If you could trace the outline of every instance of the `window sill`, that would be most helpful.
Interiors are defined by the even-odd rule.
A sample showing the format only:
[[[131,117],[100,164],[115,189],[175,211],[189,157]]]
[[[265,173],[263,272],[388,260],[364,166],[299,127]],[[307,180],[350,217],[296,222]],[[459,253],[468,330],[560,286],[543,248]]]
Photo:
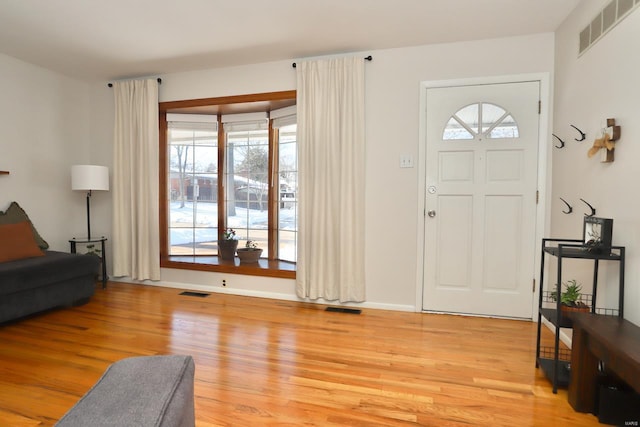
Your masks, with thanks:
[[[237,257],[232,261],[223,260],[215,256],[171,256],[161,260],[161,268],[168,268],[227,273],[269,277],[288,278],[295,279],[296,275],[296,264],[292,262],[274,260],[260,259],[258,263],[253,265],[241,264]]]

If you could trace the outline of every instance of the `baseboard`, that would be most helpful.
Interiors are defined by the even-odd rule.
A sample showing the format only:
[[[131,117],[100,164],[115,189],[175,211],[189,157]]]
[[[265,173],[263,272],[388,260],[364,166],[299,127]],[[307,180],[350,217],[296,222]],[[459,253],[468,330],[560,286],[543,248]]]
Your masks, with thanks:
[[[125,283],[132,283],[159,287],[192,290],[203,292],[218,293],[234,295],[291,301],[313,303],[317,304],[338,306],[396,311],[415,312],[415,307],[409,305],[391,304],[372,302],[353,303],[349,302],[345,303],[338,303],[335,301],[328,301],[321,299],[316,300],[306,299],[302,299],[294,295],[234,288],[216,287],[212,286],[178,282],[158,281],[139,281],[128,278],[110,278],[111,281]]]

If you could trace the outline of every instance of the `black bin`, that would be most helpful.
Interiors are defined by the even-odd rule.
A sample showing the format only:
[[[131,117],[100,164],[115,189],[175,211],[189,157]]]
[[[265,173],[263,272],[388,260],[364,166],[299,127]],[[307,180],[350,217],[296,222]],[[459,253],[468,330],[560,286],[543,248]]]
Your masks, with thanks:
[[[598,406],[598,419],[600,423],[608,424],[618,426],[640,426],[640,395],[624,384],[601,384],[599,389]]]

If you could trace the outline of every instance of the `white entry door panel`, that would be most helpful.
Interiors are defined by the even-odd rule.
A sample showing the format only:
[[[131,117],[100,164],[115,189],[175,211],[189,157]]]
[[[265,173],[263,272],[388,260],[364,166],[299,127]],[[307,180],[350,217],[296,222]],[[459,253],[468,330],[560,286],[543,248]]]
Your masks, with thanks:
[[[423,301],[423,310],[493,316],[532,318],[532,289],[535,243],[537,164],[539,117],[538,109],[539,81],[514,83],[436,88],[426,88],[426,154],[425,235]]]

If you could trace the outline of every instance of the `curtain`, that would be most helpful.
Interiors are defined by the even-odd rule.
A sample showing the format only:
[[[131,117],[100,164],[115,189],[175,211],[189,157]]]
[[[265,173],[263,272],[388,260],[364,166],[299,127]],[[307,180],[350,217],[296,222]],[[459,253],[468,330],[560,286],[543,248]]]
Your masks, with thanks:
[[[299,297],[303,298],[361,302],[365,300],[364,243],[365,140],[364,135],[364,59],[359,57],[346,57],[312,61],[299,62],[297,66],[297,106],[299,157],[299,240],[297,266],[296,292]]]
[[[117,81],[114,86],[115,105],[113,197],[113,270],[116,277],[128,276],[135,280],[160,280],[159,249],[159,183],[158,84],[156,79]]]

